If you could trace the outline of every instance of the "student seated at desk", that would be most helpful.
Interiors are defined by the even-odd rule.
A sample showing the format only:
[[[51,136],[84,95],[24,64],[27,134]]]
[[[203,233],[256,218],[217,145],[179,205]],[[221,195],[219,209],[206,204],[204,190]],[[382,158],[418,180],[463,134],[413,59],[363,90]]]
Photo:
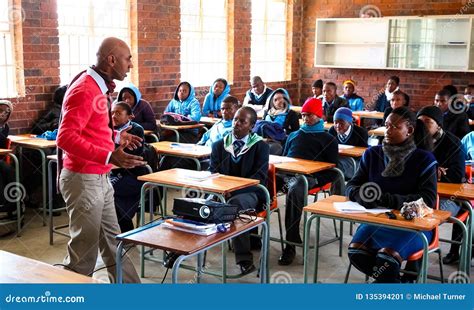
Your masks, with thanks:
[[[222,117],[220,110],[221,104],[223,100],[230,92],[230,86],[226,80],[222,78],[217,78],[214,82],[210,88],[208,93],[205,97],[202,110],[202,116],[214,117],[218,117],[218,118]]]
[[[257,120],[257,113],[250,107],[242,107],[235,114],[232,134],[229,134],[212,145],[210,169],[211,173],[220,173],[226,175],[255,179],[260,180],[261,185],[266,185],[267,180],[269,156],[269,147],[260,136],[251,132]],[[236,262],[240,267],[242,274],[247,274],[255,270],[251,248],[251,244],[250,233],[245,233],[233,239]],[[248,188],[231,193],[227,203],[238,205],[240,210],[253,209],[260,210],[265,201],[265,195],[257,188]]]
[[[397,76],[391,76],[388,80],[386,85],[385,87],[385,91],[380,93],[376,98],[374,102],[376,112],[377,111],[382,112],[386,111],[384,110],[389,107],[391,99],[392,99],[394,93],[400,89],[399,87],[400,83],[400,78]]]
[[[467,107],[466,108],[469,119],[473,120],[474,118],[474,84],[468,84],[464,91],[464,96],[466,103]]]
[[[341,107],[350,107],[345,99],[338,96],[336,92],[337,88],[336,84],[332,82],[326,82],[323,87],[323,100],[322,98],[324,113],[324,120],[332,124],[334,114],[337,109]]]
[[[323,95],[323,90],[322,92],[324,82],[320,79],[319,79],[312,82],[311,88],[313,96],[306,99],[314,98],[319,99],[321,99],[322,101]]]
[[[466,160],[474,160],[474,131],[471,131],[470,133],[463,137],[461,141],[463,148],[464,153],[466,158]]]
[[[269,108],[264,114],[263,121],[258,121],[257,127],[259,127],[258,134],[265,138],[270,147],[270,154],[276,155],[280,155],[283,149],[282,144],[284,145],[287,135],[299,129],[299,117],[298,113],[290,109],[291,105],[291,101],[286,90],[282,88],[278,88],[268,97],[267,104]],[[283,130],[283,140],[276,140],[266,134],[265,129],[266,126],[276,126],[280,131]]]
[[[348,78],[343,84],[343,90],[344,92],[341,98],[345,99],[348,103],[351,110],[354,111],[360,111],[364,110],[364,99],[356,94],[355,91],[356,82]]]
[[[32,126],[31,133],[34,134],[39,135],[47,131],[53,131],[59,127],[59,123],[62,106],[63,101],[67,88],[67,84],[59,87],[54,91],[53,98],[53,106],[49,108],[47,113],[43,116],[39,118],[37,122]]]
[[[11,166],[6,163],[1,157],[0,159],[0,190],[2,194],[0,197],[0,220],[11,218],[15,216],[13,213],[16,209],[16,201],[9,201],[4,193],[5,187],[9,184],[15,181],[14,175],[14,171]],[[13,110],[13,106],[11,102],[7,100],[0,100],[0,149],[4,149],[7,148],[7,141],[9,130],[8,120]]]
[[[364,147],[368,147],[368,133],[366,129],[353,124],[352,110],[348,108],[343,107],[336,110],[334,117],[334,125],[329,130],[329,134],[333,135],[337,140],[338,144]],[[340,156],[338,162],[338,166],[343,172],[346,179],[351,179],[356,168],[353,161],[349,158]],[[357,163],[359,159],[355,159]]]
[[[290,134],[287,139],[282,156],[327,162],[337,164],[338,156],[338,147],[337,140],[331,135],[324,131],[324,123],[322,119],[323,111],[321,99],[311,98],[302,106],[302,115],[304,123],[300,129]],[[302,176],[293,176],[277,174],[277,187],[281,190],[287,193],[286,198],[285,223],[286,235],[286,240],[292,242],[300,244],[302,243],[299,226],[304,205],[304,197],[307,193],[304,192],[304,180]],[[315,173],[314,175],[306,175],[309,189],[332,182],[331,192],[334,194],[343,194],[344,181],[340,179],[339,173],[328,170]],[[278,261],[279,265],[290,265],[294,260],[296,253],[294,245],[287,244],[283,252]]]
[[[432,152],[438,163],[438,181],[445,183],[461,183],[465,182],[465,156],[461,142],[458,138],[451,133],[443,130],[443,114],[439,108],[434,106],[429,106],[421,109],[417,114],[417,118],[423,122],[427,128],[433,143],[433,147]],[[440,209],[451,212],[451,216],[456,216],[460,209],[460,206],[450,199],[440,199]],[[452,244],[450,252],[443,258],[443,264],[453,264],[459,261],[459,245]],[[458,229],[458,225],[453,225],[453,231],[452,240],[460,241],[462,237],[462,232]]]
[[[157,128],[156,123],[155,115],[151,106],[150,103],[142,99],[142,95],[138,89],[134,84],[130,83],[128,86],[121,89],[117,98],[117,102],[124,101],[132,108],[133,117],[134,122],[142,126],[144,130],[149,130],[156,131]]]
[[[249,106],[253,108],[257,113],[267,108],[267,100],[270,95],[273,91],[272,89],[267,87],[259,76],[255,76],[250,79],[251,89],[247,91],[243,102],[243,106]]]
[[[239,103],[238,99],[232,96],[227,96],[223,101],[221,105],[221,109],[222,119],[217,122],[203,135],[201,139],[197,144],[211,147],[213,143],[221,139],[225,136],[232,131],[233,119],[235,114],[239,107]]]
[[[193,86],[188,82],[181,82],[176,88],[173,98],[169,103],[163,112],[169,112],[179,114],[188,118],[199,123],[200,117],[201,119],[200,105],[199,101],[195,97],[195,92]],[[197,143],[198,137],[199,129],[192,129],[190,130],[180,130],[179,134],[181,142],[188,143]],[[170,135],[163,135],[160,140],[164,141],[168,141],[175,138],[174,133]]]
[[[443,113],[443,129],[452,133],[461,140],[470,131],[467,113],[459,109],[456,105],[454,101],[457,95],[451,93],[456,89],[454,88],[453,90],[445,89],[438,91],[435,97],[434,101],[434,105],[440,108]]]
[[[347,184],[346,196],[367,208],[383,207],[391,209],[400,209],[403,202],[409,202],[423,198],[426,205],[432,208],[436,205],[437,189],[437,171],[436,160],[429,150],[431,149],[429,135],[422,121],[416,119],[415,115],[405,107],[393,109],[386,122],[387,131],[382,146],[375,146],[370,148],[364,153],[360,162],[360,166],[355,175]],[[413,232],[396,230],[389,228],[361,224],[356,232],[349,246],[348,255],[352,265],[379,283],[400,283],[400,266],[411,254],[423,248],[422,240]],[[425,235],[430,242],[432,236],[432,231],[426,231]],[[369,194],[376,190],[376,199]]]
[[[385,122],[389,114],[396,108],[405,106],[406,107],[410,106],[409,105],[409,96],[403,92],[399,90],[393,92],[392,97],[390,101],[390,106],[385,109],[383,119],[383,124],[385,124]]]
[[[145,167],[136,167],[132,169],[125,169],[121,168],[111,170],[110,179],[114,189],[114,199],[118,222],[122,233],[134,229],[133,221],[132,220],[138,209],[140,201],[140,193],[143,182],[137,180],[137,176],[149,173]],[[126,129],[128,133],[144,139],[144,129],[138,124],[131,121],[133,118],[132,110],[128,104],[124,102],[116,102],[112,108],[112,120],[116,136]],[[134,155],[143,156],[144,148],[143,145],[132,151],[126,148],[124,152]],[[116,147],[120,146],[116,144]]]

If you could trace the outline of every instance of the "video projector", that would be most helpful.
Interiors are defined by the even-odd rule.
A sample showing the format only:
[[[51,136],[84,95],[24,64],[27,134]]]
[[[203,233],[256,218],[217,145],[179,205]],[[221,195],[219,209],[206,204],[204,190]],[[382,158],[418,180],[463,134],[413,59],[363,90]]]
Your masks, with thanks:
[[[183,218],[206,223],[214,223],[218,224],[226,222],[233,222],[237,216],[238,211],[238,207],[234,205],[202,199],[203,198],[174,198],[173,213],[178,216],[182,216]]]

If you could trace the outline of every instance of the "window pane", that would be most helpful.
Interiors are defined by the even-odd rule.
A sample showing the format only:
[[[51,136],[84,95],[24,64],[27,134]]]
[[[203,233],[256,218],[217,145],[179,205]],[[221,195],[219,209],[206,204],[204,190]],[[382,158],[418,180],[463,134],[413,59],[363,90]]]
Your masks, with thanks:
[[[222,77],[227,79],[227,23],[226,0],[181,0],[181,80],[189,81],[194,86],[200,86],[209,85],[217,78]]]
[[[15,63],[13,47],[14,46],[13,39],[13,25],[10,14],[12,13],[12,9],[9,5],[9,1],[3,0],[0,3],[0,79],[3,83],[0,83],[0,97],[16,97],[18,93],[16,86]]]
[[[85,0],[81,1],[61,0],[57,0],[59,31],[60,59],[60,77],[62,85],[68,83],[78,73],[96,62],[96,51],[103,39],[111,36],[120,38],[130,45],[129,16],[129,7],[128,0],[105,0],[99,1]]]
[[[287,16],[287,6],[285,0],[252,0],[252,26],[251,49],[251,76],[259,75],[265,81],[281,81],[286,79],[286,38]]]

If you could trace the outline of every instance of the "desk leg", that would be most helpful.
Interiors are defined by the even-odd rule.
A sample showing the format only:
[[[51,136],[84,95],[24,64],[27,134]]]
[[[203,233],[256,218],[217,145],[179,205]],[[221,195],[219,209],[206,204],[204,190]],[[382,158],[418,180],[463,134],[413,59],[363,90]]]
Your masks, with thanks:
[[[17,187],[17,192],[19,196],[17,199],[16,203],[17,207],[17,237],[21,237],[21,223],[24,216],[21,211],[21,201],[23,197],[23,192],[21,187],[19,186],[21,185],[20,180],[20,167],[18,158],[12,153],[9,153],[8,156],[13,160],[14,164],[15,176],[15,180]]]
[[[304,279],[304,283],[307,283],[308,265],[308,260],[309,254],[308,256],[309,248],[309,243],[311,226],[313,221],[317,216],[316,215],[312,215],[308,220],[305,226],[304,233],[304,241],[303,239],[304,246],[303,250],[304,270],[304,276],[303,274]],[[315,248],[319,247],[316,244]],[[305,212],[305,216],[306,214],[308,212]]]
[[[462,233],[462,240],[460,248],[461,249],[459,267],[459,271],[464,272],[468,275],[469,275],[470,262],[471,246],[470,248],[469,244],[471,241],[469,237],[469,233],[470,231],[463,222],[458,219],[455,217],[450,217],[450,222],[452,222],[454,226],[455,225],[457,224],[461,229]]]
[[[227,252],[226,248],[227,244],[226,243],[222,243],[221,246],[222,268],[222,282],[224,285],[227,281],[227,266],[226,261],[227,263],[226,255],[227,257]]]
[[[262,226],[262,247],[261,252],[262,250],[260,265],[260,283],[264,284],[269,282],[268,262],[269,240],[269,227],[266,222],[263,222],[261,226]]]
[[[201,171],[201,165],[199,159],[195,158],[192,158],[195,163],[196,163],[197,171]]]
[[[52,214],[53,210],[53,192],[52,188],[53,183],[52,172],[52,165],[53,161],[51,159],[48,163],[48,210],[49,216],[48,214],[49,220],[49,241],[50,245],[53,245],[53,218]]]
[[[426,283],[427,279],[427,275],[428,269],[427,271],[428,265],[428,250],[429,244],[427,239],[423,232],[417,232],[418,236],[422,239],[423,245],[423,252],[422,263],[420,271],[418,278],[418,283]]]
[[[179,143],[180,138],[179,133],[179,131],[175,129],[169,129],[171,130],[175,133],[176,137],[176,143]]]
[[[196,283],[200,283],[201,281],[202,270],[203,260],[203,254],[201,253],[200,252],[197,256],[197,260],[196,277]]]
[[[313,283],[317,283],[318,272],[319,254],[320,228],[321,218],[319,217],[318,216],[316,220],[315,233],[315,237],[314,256],[315,256],[314,263],[314,268]]]
[[[42,217],[43,222],[43,226],[46,226],[46,210],[48,205],[47,200],[47,186],[46,165],[46,156],[43,150],[41,149],[37,149],[41,156],[41,161],[42,181],[42,190],[43,204],[42,208],[43,212],[43,219]]]
[[[181,264],[187,257],[188,256],[182,255],[178,257],[178,258],[175,262],[172,269],[172,283],[174,284],[178,283],[178,274],[179,268]]]
[[[469,215],[467,220],[466,223],[466,234],[467,234],[465,258],[465,267],[464,271],[469,275],[470,275],[471,262],[472,248],[473,235],[474,231],[473,216],[473,209],[471,204],[470,201],[464,201],[462,202],[467,210]]]
[[[116,258],[116,283],[121,284],[122,284],[122,257],[123,245],[124,247],[123,241],[120,241],[117,247]]]

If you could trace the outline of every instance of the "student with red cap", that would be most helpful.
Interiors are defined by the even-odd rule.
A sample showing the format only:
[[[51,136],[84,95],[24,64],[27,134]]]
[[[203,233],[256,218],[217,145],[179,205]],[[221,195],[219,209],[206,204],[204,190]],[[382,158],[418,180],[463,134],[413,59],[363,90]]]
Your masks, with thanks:
[[[301,114],[304,122],[300,129],[294,132],[289,135],[282,155],[284,156],[324,162],[328,162],[336,164],[338,160],[338,144],[335,137],[327,133],[324,129],[322,100],[315,98],[309,98],[303,105]],[[295,257],[295,244],[301,244],[302,241],[299,230],[299,225],[304,205],[304,196],[308,194],[304,190],[304,180],[302,176],[287,175],[279,174],[277,177],[277,186],[287,193],[286,198],[285,223],[286,233],[286,240],[291,243],[286,245],[285,249],[279,259],[279,265],[290,265],[293,261]],[[326,170],[310,175],[306,175],[308,182],[309,189],[332,182],[331,194],[342,194],[344,191],[344,182],[336,171]]]

